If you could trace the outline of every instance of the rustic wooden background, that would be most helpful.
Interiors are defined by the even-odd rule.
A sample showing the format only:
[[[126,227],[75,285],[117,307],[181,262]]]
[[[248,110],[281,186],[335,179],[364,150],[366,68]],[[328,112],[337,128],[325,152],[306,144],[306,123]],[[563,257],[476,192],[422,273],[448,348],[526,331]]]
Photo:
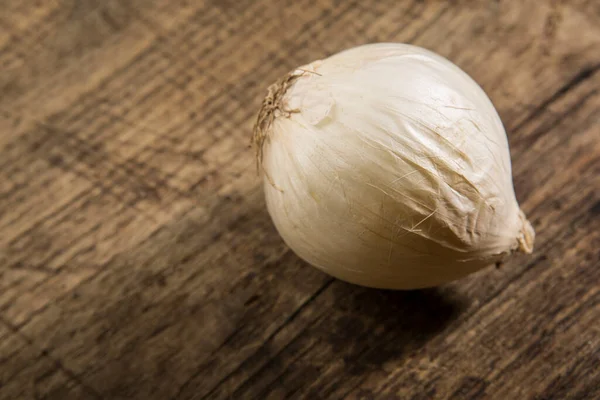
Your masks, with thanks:
[[[600,399],[600,2],[592,0],[449,1],[221,0],[0,0],[0,399],[494,399]],[[421,45],[447,56],[480,82],[498,108],[509,134],[518,199],[539,233],[533,256],[517,256],[498,270],[493,267],[440,289],[406,292],[368,290],[333,280],[302,262],[284,246],[267,215],[249,144],[251,124],[267,85],[292,68],[354,45],[377,41],[401,41]]]

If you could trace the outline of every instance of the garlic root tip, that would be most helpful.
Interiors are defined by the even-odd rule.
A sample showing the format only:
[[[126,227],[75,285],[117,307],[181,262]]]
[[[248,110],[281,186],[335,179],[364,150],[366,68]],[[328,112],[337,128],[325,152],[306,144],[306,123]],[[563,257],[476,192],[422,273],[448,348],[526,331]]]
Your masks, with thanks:
[[[287,110],[283,102],[283,98],[285,94],[299,76],[293,72],[287,74],[276,82],[268,87],[266,96],[263,100],[262,105],[256,120],[253,130],[251,143],[256,146],[257,154],[256,152],[257,164],[259,167],[262,163],[264,142],[268,139],[273,122],[277,116],[277,112],[292,114],[299,111],[293,110]]]

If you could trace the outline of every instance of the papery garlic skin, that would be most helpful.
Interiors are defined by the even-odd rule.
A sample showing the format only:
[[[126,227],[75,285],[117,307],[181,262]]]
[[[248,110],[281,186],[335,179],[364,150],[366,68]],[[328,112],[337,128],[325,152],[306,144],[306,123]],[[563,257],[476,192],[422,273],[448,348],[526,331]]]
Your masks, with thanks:
[[[337,278],[364,286],[395,289],[411,289],[435,286],[464,276],[503,259],[513,251],[532,252],[534,232],[518,205],[512,184],[510,156],[505,130],[493,105],[479,85],[450,61],[427,50],[412,45],[384,43],[357,47],[300,68],[287,77],[285,87],[280,84],[270,88],[270,100],[266,100],[256,135],[260,150],[267,207],[277,229],[288,246],[307,262]]]

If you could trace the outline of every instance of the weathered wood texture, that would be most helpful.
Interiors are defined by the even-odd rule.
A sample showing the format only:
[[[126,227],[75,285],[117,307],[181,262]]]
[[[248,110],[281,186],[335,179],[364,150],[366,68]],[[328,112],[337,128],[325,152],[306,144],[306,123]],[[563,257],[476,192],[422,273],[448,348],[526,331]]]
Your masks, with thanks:
[[[163,0],[1,0],[0,15],[0,399],[548,399],[600,399],[600,11],[600,2],[532,0],[509,1]],[[479,81],[497,106],[509,134],[517,195],[538,233],[535,253],[435,290],[400,292],[368,290],[333,280],[299,260],[282,243],[267,215],[249,144],[251,123],[267,85],[292,68],[351,46],[374,41],[401,41],[421,45],[447,56]]]

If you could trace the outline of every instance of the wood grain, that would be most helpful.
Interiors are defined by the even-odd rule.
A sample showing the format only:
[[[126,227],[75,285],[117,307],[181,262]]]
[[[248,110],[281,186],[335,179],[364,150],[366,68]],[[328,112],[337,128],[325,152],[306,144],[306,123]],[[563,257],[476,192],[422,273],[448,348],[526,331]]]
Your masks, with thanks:
[[[3,0],[0,25],[0,399],[599,399],[600,395],[600,5],[595,1],[364,1],[304,0],[295,1],[75,0],[31,1]],[[402,41],[427,47],[451,59],[480,82],[497,107],[509,134],[517,196],[538,233],[534,255],[514,257],[500,269],[491,268],[435,290],[392,292],[366,289],[336,281],[300,261],[280,240],[267,214],[249,143],[251,125],[267,85],[294,67],[355,45],[377,41]]]

